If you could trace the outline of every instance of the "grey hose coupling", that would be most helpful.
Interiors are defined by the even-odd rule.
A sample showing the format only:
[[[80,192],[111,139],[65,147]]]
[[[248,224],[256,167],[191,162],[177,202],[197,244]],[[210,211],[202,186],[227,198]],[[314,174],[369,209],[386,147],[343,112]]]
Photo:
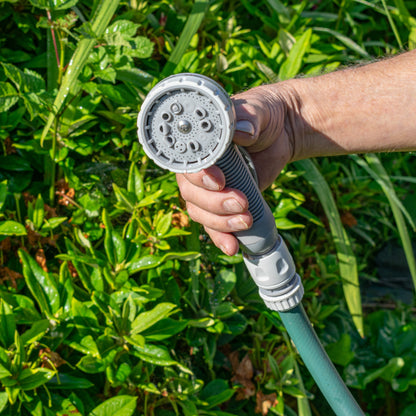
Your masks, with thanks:
[[[279,235],[275,245],[269,252],[261,255],[255,255],[244,253],[244,261],[251,276],[259,288],[259,293],[266,305],[269,309],[281,312],[287,311],[297,306],[301,301],[304,293],[304,289],[300,278],[296,271],[293,260],[284,241]]]

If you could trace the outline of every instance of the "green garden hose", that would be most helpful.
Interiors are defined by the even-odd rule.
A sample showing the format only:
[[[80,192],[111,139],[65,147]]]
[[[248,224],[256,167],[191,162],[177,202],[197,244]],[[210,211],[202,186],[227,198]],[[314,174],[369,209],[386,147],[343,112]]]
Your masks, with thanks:
[[[318,338],[304,310],[303,306],[300,304],[293,309],[283,312],[279,312],[282,321],[288,333],[295,345],[306,366],[320,389],[337,416],[363,416],[364,414],[334,367]]]

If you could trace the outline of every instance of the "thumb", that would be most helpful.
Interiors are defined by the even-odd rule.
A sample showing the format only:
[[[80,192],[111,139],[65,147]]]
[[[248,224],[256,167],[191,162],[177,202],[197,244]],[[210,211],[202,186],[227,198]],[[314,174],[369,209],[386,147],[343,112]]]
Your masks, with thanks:
[[[239,145],[247,147],[251,146],[255,143],[256,139],[255,133],[256,133],[255,127],[251,121],[247,120],[237,120],[236,125],[234,136],[234,141]]]

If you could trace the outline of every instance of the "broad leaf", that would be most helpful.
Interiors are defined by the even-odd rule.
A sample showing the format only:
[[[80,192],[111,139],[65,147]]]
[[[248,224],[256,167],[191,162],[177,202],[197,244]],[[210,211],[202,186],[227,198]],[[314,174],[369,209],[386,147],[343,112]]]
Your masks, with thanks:
[[[103,403],[98,406],[89,413],[88,416],[130,416],[134,414],[136,406],[137,397],[130,396],[124,395],[113,397],[107,400]]]
[[[38,303],[41,310],[48,318],[55,318],[55,314],[58,310],[60,306],[60,298],[56,283],[52,275],[44,271],[32,257],[24,250],[20,249],[19,252],[19,256],[23,264],[23,273],[27,286]]]
[[[176,307],[176,305],[169,303],[161,303],[157,305],[150,311],[144,312],[138,315],[136,319],[132,322],[131,327],[131,334],[136,334],[141,332],[149,328],[161,320],[167,317],[171,314]]]

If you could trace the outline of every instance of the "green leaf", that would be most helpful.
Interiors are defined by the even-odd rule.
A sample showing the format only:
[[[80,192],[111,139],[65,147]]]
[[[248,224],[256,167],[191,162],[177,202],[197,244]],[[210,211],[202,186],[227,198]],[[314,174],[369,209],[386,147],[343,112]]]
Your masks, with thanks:
[[[156,225],[156,232],[158,236],[163,236],[168,232],[172,222],[172,215],[173,213],[174,212],[170,211],[159,219]]]
[[[161,189],[154,193],[142,199],[137,205],[138,209],[140,207],[145,207],[150,205],[158,201],[159,197],[163,194],[164,191]]]
[[[46,320],[41,320],[37,321],[32,324],[31,328],[24,332],[21,336],[21,340],[24,346],[30,345],[31,344],[40,339],[48,330],[50,326],[50,325],[49,321],[45,319]]]
[[[284,80],[289,79],[295,77],[299,72],[302,66],[303,57],[307,51],[310,47],[310,43],[312,34],[312,30],[308,29],[300,38],[296,40],[296,43],[292,47],[287,58],[283,63],[280,68],[279,73],[279,79]]]
[[[93,301],[101,311],[103,313],[107,316],[109,316],[110,311],[118,316],[122,315],[121,314],[121,311],[118,305],[114,299],[108,294],[104,292],[96,291],[92,293],[92,299]]]
[[[342,334],[340,339],[336,342],[328,345],[325,348],[332,362],[333,362],[344,367],[348,365],[351,362],[355,355],[351,348],[351,338],[349,334]]]
[[[87,389],[94,386],[94,384],[85,378],[76,377],[68,374],[59,373],[59,377],[53,377],[48,383],[47,387],[53,389],[63,389],[67,390],[82,389]]]
[[[235,273],[228,269],[224,269],[215,275],[214,286],[213,298],[215,303],[219,303],[227,297],[234,287],[237,279]]]
[[[71,304],[73,321],[75,325],[79,330],[86,329],[86,328],[91,329],[99,327],[98,318],[87,304],[79,301],[73,296]]]
[[[134,193],[129,192],[126,190],[119,187],[114,183],[113,184],[113,189],[118,202],[117,201],[116,207],[131,213],[133,212],[135,208],[136,198]]]
[[[8,111],[14,104],[16,104],[19,99],[19,95],[15,89],[10,83],[6,82],[0,82],[0,113]]]
[[[277,14],[281,20],[282,17],[285,17],[284,22],[288,22],[290,18],[290,12],[288,8],[279,0],[267,0],[267,2]]]
[[[38,368],[34,369],[26,368],[21,371],[18,377],[18,380],[20,388],[25,391],[28,390],[32,390],[46,383],[54,376],[55,372],[46,368]]]
[[[145,256],[138,260],[128,265],[127,265],[129,273],[132,274],[142,270],[144,270],[157,267],[163,263],[168,260],[177,259],[184,261],[194,260],[200,257],[200,253],[196,252],[182,252],[184,253],[176,252],[178,253],[172,252],[174,253],[167,253],[166,255],[162,256],[151,255]]]
[[[135,412],[137,397],[135,397],[124,395],[120,395],[106,400],[106,401],[98,406],[90,412],[88,416],[132,416]]]
[[[7,181],[2,181],[4,182],[0,182],[0,212],[2,212],[8,193],[8,188]]]
[[[22,92],[23,88],[24,82],[23,72],[18,68],[12,64],[2,63],[2,66],[4,70],[4,72],[8,79],[9,79],[13,82],[15,87],[18,91]]]
[[[2,169],[7,170],[13,172],[23,172],[32,171],[32,168],[29,161],[18,156],[14,155],[10,155],[6,156],[0,156],[0,165]]]
[[[79,0],[29,0],[32,5],[39,8],[43,9],[52,10],[62,10],[70,8],[76,5],[78,1]]]
[[[379,378],[384,380],[390,382],[400,373],[402,369],[405,365],[404,359],[400,357],[392,357],[386,365],[382,367],[375,370],[369,371],[365,376],[363,380],[364,386]]]
[[[147,344],[143,347],[135,346],[133,353],[138,356],[142,360],[149,363],[160,366],[171,366],[179,364],[172,359],[169,353],[165,348],[149,344]]]
[[[130,333],[135,334],[139,333],[149,328],[158,322],[162,319],[167,317],[174,312],[173,311],[176,307],[176,305],[169,303],[159,303],[150,311],[144,312],[138,315],[131,325],[131,329]]]
[[[126,243],[125,241],[118,232],[113,230],[111,233],[111,236],[115,253],[116,260],[116,264],[120,264],[124,262],[126,257]]]
[[[188,320],[177,321],[170,318],[166,318],[161,320],[143,332],[144,338],[148,341],[158,341],[172,337],[186,328],[188,324]]]
[[[336,38],[346,46],[361,56],[365,58],[370,58],[370,55],[360,46],[350,38],[344,35],[337,31],[328,28],[320,27],[315,27],[314,30],[316,32],[322,32],[327,33],[335,37]]]
[[[146,37],[142,36],[138,36],[134,38],[130,44],[131,49],[129,50],[129,54],[134,57],[140,59],[144,59],[148,58],[152,55],[154,47],[154,45],[152,41]]]
[[[23,273],[27,286],[38,303],[41,310],[49,318],[55,319],[54,314],[57,312],[60,306],[60,296],[53,276],[43,270],[31,256],[24,250],[20,249],[18,253],[23,265]]]
[[[7,377],[11,377],[12,375],[12,373],[4,366],[0,363],[0,380]]]
[[[110,218],[106,209],[103,209],[102,218],[105,228],[104,245],[106,254],[110,264],[114,266],[117,262],[116,255],[116,251],[114,245],[113,239],[112,237],[113,229]]]
[[[34,224],[36,229],[40,229],[43,223],[44,218],[45,214],[44,207],[44,202],[42,198],[41,194],[39,194],[36,201],[33,213],[33,220],[32,220]]]
[[[5,349],[9,348],[13,344],[16,328],[16,319],[14,315],[10,306],[2,299],[0,299],[0,342]]]
[[[141,88],[151,83],[154,79],[154,77],[146,72],[138,68],[123,68],[116,71],[116,76],[117,80],[124,82],[129,83],[138,88]]]
[[[235,390],[229,388],[227,381],[220,379],[216,379],[208,383],[201,392],[199,396],[200,399],[208,403],[208,407],[209,409],[219,405],[229,400],[234,394]]]
[[[136,95],[132,94],[131,90],[126,86],[122,84],[113,85],[107,84],[101,84],[97,86],[97,90],[106,97],[118,105],[123,107],[127,107],[136,108],[139,103],[139,99]],[[116,76],[116,73],[113,74]]]
[[[416,403],[413,403],[409,405],[400,413],[400,416],[414,416],[416,413]],[[0,409],[1,411],[1,407]]]
[[[103,359],[89,355],[84,356],[77,364],[77,366],[80,370],[89,374],[95,374],[104,372],[106,369],[114,360],[120,349],[112,349]]]
[[[120,19],[106,28],[105,32],[104,37],[109,44],[110,42],[112,34],[117,34],[121,36],[125,39],[129,39],[133,38],[136,34],[139,27],[139,25],[131,21],[127,20]]]
[[[362,159],[355,155],[351,155],[354,161],[366,170],[370,175],[379,185],[381,187],[389,202],[397,227],[403,247],[412,279],[415,291],[416,291],[416,260],[413,253],[412,243],[403,215],[404,215],[414,230],[415,228],[414,221],[397,196],[392,183],[379,158],[373,154],[369,154],[365,156],[367,163]]]
[[[8,78],[15,84],[16,89],[22,93],[38,93],[43,90],[45,90],[45,84],[44,80],[41,75],[32,70],[26,69],[22,71],[17,67],[11,64],[3,63],[2,65],[5,73]]]
[[[317,194],[321,203],[329,223],[332,236],[336,247],[340,273],[342,280],[343,289],[347,304],[355,325],[361,336],[364,336],[364,331],[362,311],[361,296],[359,284],[357,262],[351,246],[351,243],[341,221],[340,215],[328,184],[325,179],[319,171],[315,163],[312,160],[308,159],[294,162],[297,169],[304,171],[304,176]]]
[[[97,39],[87,37],[80,40],[65,72],[65,74],[53,104],[54,112],[50,113],[41,135],[41,145],[45,139],[57,116],[61,111],[65,103],[67,98],[76,82],[88,59],[91,51]],[[91,20],[91,29],[98,40],[103,35],[105,30],[114,14],[119,4],[119,0],[101,0],[96,7],[94,15]]]
[[[172,74],[179,63],[181,59],[202,22],[209,4],[209,0],[196,0],[178,41],[167,62],[162,71],[162,78]]]
[[[7,392],[0,392],[0,414],[5,409],[8,403],[8,396]]]
[[[143,198],[144,192],[144,186],[142,176],[136,164],[133,161],[130,167],[127,185],[127,191],[136,195],[137,201],[139,201]]]

